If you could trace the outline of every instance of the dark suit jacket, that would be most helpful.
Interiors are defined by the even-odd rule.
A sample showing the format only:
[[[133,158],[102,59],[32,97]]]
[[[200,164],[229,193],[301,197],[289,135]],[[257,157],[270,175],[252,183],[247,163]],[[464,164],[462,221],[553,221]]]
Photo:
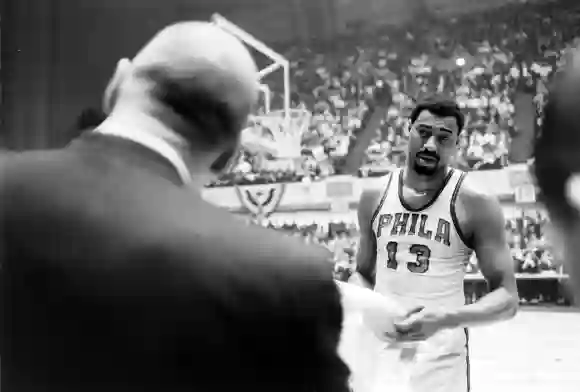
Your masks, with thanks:
[[[342,320],[339,294],[332,280],[327,252],[284,235],[239,221],[234,216],[203,201],[201,197],[182,187],[172,167],[154,153],[132,142],[90,133],[63,150],[22,153],[3,160],[0,185],[3,277],[2,389],[10,392],[61,391],[228,391],[234,388],[246,391],[346,391],[347,369],[336,353]]]

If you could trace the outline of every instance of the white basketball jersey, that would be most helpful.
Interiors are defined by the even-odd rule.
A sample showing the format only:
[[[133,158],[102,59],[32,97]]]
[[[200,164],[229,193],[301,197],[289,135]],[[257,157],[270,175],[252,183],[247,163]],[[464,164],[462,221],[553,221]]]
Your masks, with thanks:
[[[375,290],[385,295],[391,296],[407,306],[428,306],[455,307],[465,304],[463,283],[466,271],[465,267],[472,251],[463,241],[455,213],[455,203],[459,189],[466,173],[451,168],[442,188],[431,201],[422,208],[413,208],[406,204],[403,198],[403,169],[393,171],[387,180],[386,188],[371,223],[376,238],[377,248],[376,283]]]

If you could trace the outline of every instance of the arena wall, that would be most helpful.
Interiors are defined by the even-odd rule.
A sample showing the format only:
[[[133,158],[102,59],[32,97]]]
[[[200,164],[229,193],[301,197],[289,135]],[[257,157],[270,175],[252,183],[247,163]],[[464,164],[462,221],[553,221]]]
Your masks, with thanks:
[[[258,37],[272,41],[292,41],[307,33],[308,24],[299,15],[301,0],[290,1],[274,0],[250,0],[242,2],[227,0],[166,0],[162,2],[155,0],[19,0],[3,2],[2,17],[2,69],[4,97],[2,108],[3,127],[7,146],[13,148],[39,148],[59,145],[66,142],[66,129],[73,126],[75,119],[85,107],[99,107],[102,92],[113,72],[116,63],[120,58],[133,55],[156,31],[173,22],[189,19],[208,20],[214,12],[218,12]],[[310,4],[322,4],[323,0],[312,0]],[[319,7],[319,14],[324,10]]]

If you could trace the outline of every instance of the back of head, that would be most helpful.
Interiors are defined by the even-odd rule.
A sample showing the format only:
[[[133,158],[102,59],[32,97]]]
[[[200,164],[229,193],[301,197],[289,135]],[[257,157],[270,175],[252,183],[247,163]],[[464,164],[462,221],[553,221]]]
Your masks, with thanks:
[[[258,75],[257,68],[249,52],[241,41],[214,25],[203,22],[184,22],[171,25],[162,30],[144,46],[132,61],[123,63],[125,76],[113,81],[107,94],[105,105],[112,107],[122,103],[127,81],[134,82],[127,85],[140,85],[140,94],[145,95],[161,108],[168,109],[179,116],[195,135],[182,131],[182,136],[190,142],[203,143],[210,147],[221,145],[226,140],[237,139],[257,98]]]
[[[580,174],[580,68],[571,68],[557,75],[552,86],[547,104],[544,109],[544,119],[541,133],[535,145],[535,169],[536,177],[544,199],[553,216],[569,223],[573,223],[573,219],[578,218],[578,212],[569,196],[567,189],[569,182],[575,174]]]
[[[555,230],[555,234],[552,239],[556,248],[562,249],[562,255],[567,265],[566,271],[571,274],[571,281],[577,294],[580,299],[580,264],[577,259],[580,248],[578,241],[580,235],[580,50],[569,60],[573,60],[556,77],[548,98],[548,102],[544,109],[544,119],[540,137],[536,140],[535,151],[535,173],[542,197],[548,209]]]

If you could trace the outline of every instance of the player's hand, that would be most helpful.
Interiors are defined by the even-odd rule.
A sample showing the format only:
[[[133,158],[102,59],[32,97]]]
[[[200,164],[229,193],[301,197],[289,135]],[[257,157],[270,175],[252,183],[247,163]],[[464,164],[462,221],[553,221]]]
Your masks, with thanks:
[[[446,313],[440,310],[424,308],[417,308],[410,312],[404,320],[395,322],[395,328],[397,331],[398,335],[396,340],[400,342],[422,341],[427,339],[439,331],[450,327]]]

